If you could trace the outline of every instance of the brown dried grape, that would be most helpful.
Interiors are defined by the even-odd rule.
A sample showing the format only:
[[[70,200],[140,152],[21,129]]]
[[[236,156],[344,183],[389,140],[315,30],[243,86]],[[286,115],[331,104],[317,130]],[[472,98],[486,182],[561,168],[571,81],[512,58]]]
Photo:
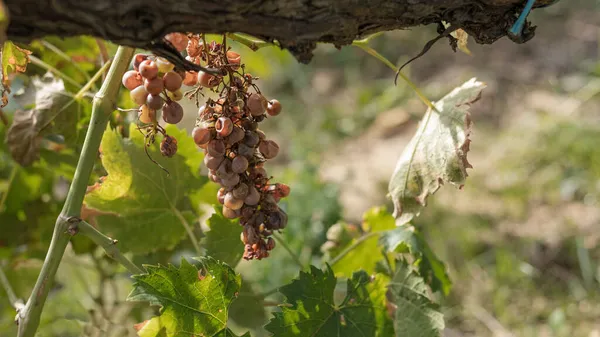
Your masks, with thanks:
[[[207,168],[213,170],[217,170],[220,166],[225,158],[226,157],[220,156],[216,156],[216,157],[209,154],[206,154],[204,158],[204,162]]]
[[[236,156],[232,161],[231,167],[232,171],[239,174],[244,172],[248,169],[249,162],[247,158],[243,156]]]
[[[284,198],[290,195],[290,187],[286,184],[281,183],[277,183],[275,184],[277,192],[280,196],[280,197]]]
[[[276,245],[274,239],[271,237],[270,236],[267,240],[266,245],[266,249],[268,250],[272,250],[274,249]]]
[[[224,204],[224,200],[225,196],[227,193],[225,189],[223,187],[218,190],[217,195],[218,202],[223,205]]]
[[[235,198],[231,192],[230,192],[225,195],[224,200],[224,206],[225,206],[233,210],[237,210],[241,209],[244,204],[244,203],[243,199],[239,199]]]
[[[253,131],[257,130],[258,125],[259,124],[254,121],[250,119],[243,119],[241,125],[245,130]]]
[[[268,102],[267,111],[267,113],[271,116],[276,116],[280,114],[282,108],[281,104],[278,100],[274,99],[272,99],[272,100]]]
[[[239,217],[240,215],[240,210],[233,210],[227,207],[223,206],[223,210],[222,213],[225,218],[230,219],[234,219]]]
[[[244,144],[245,144],[250,147],[256,147],[259,143],[260,140],[258,135],[256,132],[252,131],[246,131],[245,133]]]
[[[234,127],[231,133],[226,139],[227,144],[229,145],[233,145],[239,142],[244,139],[245,134],[243,130],[239,127]]]
[[[232,70],[238,70],[241,62],[241,55],[233,51],[228,51],[226,54],[226,55],[228,62],[228,63]]]
[[[254,155],[255,150],[254,149],[254,148],[249,147],[246,145],[242,143],[241,142],[238,146],[237,153],[238,156],[242,156],[248,158],[246,159],[251,159]]]
[[[250,186],[249,189],[248,194],[244,200],[244,203],[251,206],[254,206],[258,204],[261,196],[257,189],[253,186]]]
[[[192,136],[196,145],[200,146],[201,145],[207,144],[212,138],[212,131],[210,128],[206,127],[195,127],[192,131]]]
[[[202,71],[199,71],[197,76],[198,82],[201,86],[208,88],[212,88],[218,85],[220,80],[216,77],[210,74],[206,73]]]
[[[164,102],[163,98],[158,95],[156,95],[148,94],[147,97],[146,101],[146,105],[151,109],[155,110],[159,110],[163,107]]]
[[[154,61],[147,59],[140,63],[139,68],[139,73],[146,79],[153,79],[157,77],[158,73],[158,67],[156,63]]]
[[[226,178],[221,178],[221,182],[222,186],[231,188],[235,186],[240,182],[240,178],[238,174],[234,174],[234,175],[225,179]]]
[[[144,80],[144,87],[148,93],[152,94],[153,95],[158,95],[163,91],[164,87],[163,81],[160,78],[156,77],[154,79],[148,80],[149,79]]]
[[[279,149],[279,148],[278,144],[271,140],[264,140],[266,141],[261,141],[259,145],[259,150],[263,156],[267,159],[271,159],[277,156]]]
[[[165,135],[160,144],[160,151],[162,155],[170,158],[171,157],[175,155],[177,151],[177,140],[173,137],[169,135]]]
[[[180,104],[171,101],[164,104],[163,107],[162,114],[163,120],[167,123],[171,124],[175,124],[179,123],[182,119],[184,114],[182,106]]]
[[[261,95],[257,93],[252,93],[247,99],[247,100],[246,104],[248,108],[250,113],[254,116],[258,116],[263,115],[267,106],[267,102],[265,98]]]
[[[169,71],[163,75],[164,88],[169,91],[174,92],[172,91],[176,91],[181,88],[183,80],[181,76],[177,73],[173,71]]]
[[[213,139],[208,143],[207,150],[209,154],[216,157],[225,155],[226,147],[223,141],[218,139]]]
[[[222,137],[226,137],[230,135],[233,131],[234,125],[230,118],[226,117],[219,117],[215,123],[215,129],[218,134]]]
[[[191,40],[190,38],[186,49],[186,53],[187,51],[188,56],[194,58],[200,56],[201,53],[203,49],[203,43],[197,38],[192,38]]]
[[[239,185],[234,188],[232,192],[234,197],[237,199],[239,199],[243,200],[247,197],[249,192],[249,188],[247,184],[243,183],[240,183]]]
[[[139,72],[134,70],[130,70],[126,72],[125,72],[122,78],[122,83],[128,90],[132,90],[139,86],[143,85],[143,79]]]

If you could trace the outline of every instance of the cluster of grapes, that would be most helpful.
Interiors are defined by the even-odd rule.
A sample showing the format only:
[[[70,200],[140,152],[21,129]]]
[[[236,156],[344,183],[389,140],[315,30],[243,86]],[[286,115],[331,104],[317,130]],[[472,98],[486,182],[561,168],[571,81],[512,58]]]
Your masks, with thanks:
[[[164,58],[141,54],[135,54],[133,61],[133,70],[129,70],[123,75],[122,83],[129,90],[132,101],[139,105],[138,114],[138,119],[141,124],[140,129],[146,135],[146,148],[154,142],[156,134],[162,134],[163,138],[160,145],[161,154],[171,158],[177,151],[177,141],[174,137],[167,135],[165,130],[159,125],[156,114],[162,110],[162,118],[166,123],[175,124],[179,123],[183,117],[183,107],[177,102],[183,98],[181,88],[184,83],[185,72],[175,70],[173,65]]]
[[[154,142],[155,134],[160,133],[164,136],[161,145],[161,154],[168,156],[174,155],[177,149],[177,141],[166,133],[157,121],[157,112],[162,109],[162,118],[167,123],[177,123],[183,118],[183,109],[177,102],[185,96],[196,101],[199,108],[195,127],[192,136],[197,146],[205,151],[204,163],[209,170],[209,179],[221,185],[216,198],[223,206],[223,216],[229,219],[240,218],[240,223],[244,228],[240,239],[245,243],[244,259],[264,259],[275,246],[275,242],[271,236],[273,232],[285,228],[288,216],[278,205],[280,199],[289,196],[290,187],[280,183],[271,183],[264,167],[264,162],[277,156],[279,149],[278,143],[268,139],[258,126],[266,117],[281,114],[281,103],[274,99],[268,101],[261,93],[255,82],[257,78],[245,72],[240,55],[227,47],[225,36],[221,44],[214,41],[207,43],[204,35],[173,33],[165,36],[175,49],[186,54],[186,59],[212,72],[179,71],[165,59],[148,55],[136,55],[133,62],[134,70],[128,71],[123,78],[123,83],[131,92],[131,99],[140,106],[139,111],[140,130],[145,131],[148,146]],[[201,107],[199,97],[204,97],[203,89],[210,91],[219,98],[208,98]],[[180,91],[183,84],[194,88],[184,94]]]
[[[193,131],[193,137],[196,144],[205,151],[205,164],[209,170],[209,179],[222,185],[217,194],[218,201],[223,205],[223,215],[230,219],[239,218],[244,229],[240,239],[245,243],[244,259],[261,259],[269,256],[269,251],[275,247],[275,242],[271,236],[273,232],[284,228],[287,223],[287,215],[278,205],[279,200],[289,195],[290,189],[287,185],[279,183],[270,183],[270,178],[264,168],[264,162],[277,156],[279,149],[278,143],[268,139],[258,126],[267,116],[275,116],[281,113],[281,103],[275,99],[267,101],[254,82],[258,79],[243,71],[240,54],[227,49],[225,38],[221,44],[213,41],[209,44],[200,36],[190,36],[186,50],[188,60],[212,69],[221,69],[222,75],[214,75],[199,71],[196,77],[199,87],[208,88],[219,94],[217,99],[209,98],[199,109],[196,125]]]

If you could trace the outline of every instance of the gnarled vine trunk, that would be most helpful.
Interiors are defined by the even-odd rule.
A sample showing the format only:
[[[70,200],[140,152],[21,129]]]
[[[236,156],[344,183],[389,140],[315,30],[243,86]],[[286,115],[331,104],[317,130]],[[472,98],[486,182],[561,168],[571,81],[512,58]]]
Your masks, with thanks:
[[[90,35],[103,38],[122,45],[145,48],[165,34],[173,31],[214,33],[231,32],[242,32],[269,40],[278,40],[281,46],[289,50],[302,62],[308,62],[317,42],[325,42],[340,46],[347,44],[358,37],[372,33],[446,21],[464,29],[479,43],[492,43],[505,35],[508,28],[515,20],[515,13],[521,9],[525,0],[285,0],[94,0],[4,0],[9,11],[10,21],[7,34],[9,39],[24,42],[47,35],[67,36]]]

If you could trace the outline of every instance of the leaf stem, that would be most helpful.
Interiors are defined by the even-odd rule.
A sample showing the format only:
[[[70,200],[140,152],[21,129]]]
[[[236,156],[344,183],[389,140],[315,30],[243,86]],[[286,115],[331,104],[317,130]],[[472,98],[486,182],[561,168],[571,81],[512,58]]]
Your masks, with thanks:
[[[199,243],[194,233],[192,228],[189,223],[177,208],[173,206],[171,209],[172,211],[180,221],[182,225],[183,225],[198,256],[202,256],[202,251]]]
[[[242,44],[254,51],[256,51],[261,48],[270,46],[274,46],[277,44],[268,42],[261,40],[255,39],[244,34],[238,33],[227,33],[226,36],[232,40]]]
[[[288,253],[292,258],[293,261],[299,266],[300,270],[304,270],[305,268],[304,264],[301,261],[298,255],[292,251],[288,244],[287,244],[286,240],[282,239],[279,234],[275,233],[274,232],[273,236],[277,242],[277,244],[282,246]]]
[[[358,239],[351,245],[345,249],[343,251],[330,261],[329,265],[332,267],[338,262],[346,255],[365,241],[375,235],[380,234],[377,232],[371,232],[365,235],[364,235]]]
[[[379,60],[391,69],[398,73],[399,76],[406,82],[408,86],[412,88],[423,103],[433,110],[438,111],[434,105],[421,91],[408,77],[401,72],[398,72],[398,68],[390,61],[382,55],[372,48],[366,43],[369,40],[358,40],[360,41],[355,41],[351,44],[362,49],[366,52]]]
[[[85,221],[82,221],[77,224],[78,232],[90,238],[93,242],[102,247],[105,251],[107,256],[123,265],[127,270],[133,274],[141,274],[145,272],[120,252],[117,246],[118,241],[107,236]]]
[[[110,65],[112,60],[108,60],[96,73],[93,77],[89,79],[87,83],[78,91],[74,97],[75,100],[81,99],[84,95],[91,87],[95,85],[95,83],[106,71]]]
[[[6,293],[11,304],[17,311],[21,310],[22,307],[23,309],[24,304],[22,300],[17,297],[9,281],[4,272],[1,263],[0,265],[0,282]]]
[[[27,303],[23,309],[18,312],[18,337],[33,337],[39,325],[41,313],[59,265],[71,236],[68,230],[73,223],[73,220],[79,217],[90,176],[97,158],[99,146],[110,116],[115,107],[118,92],[120,88],[122,76],[129,67],[129,63],[134,53],[134,49],[129,47],[119,47],[106,78],[100,89],[96,94],[93,103],[91,119],[76,170],[61,213],[57,219],[49,249],[34,288]]]
[[[64,79],[66,81],[75,86],[81,89],[81,85],[76,81],[70,77],[59,70],[55,68],[38,58],[32,55],[28,55],[32,63],[45,69]]]

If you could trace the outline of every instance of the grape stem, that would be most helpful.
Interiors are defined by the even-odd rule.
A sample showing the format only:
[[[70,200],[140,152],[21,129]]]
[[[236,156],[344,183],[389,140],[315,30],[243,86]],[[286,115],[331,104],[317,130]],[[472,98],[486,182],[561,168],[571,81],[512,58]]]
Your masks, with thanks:
[[[287,245],[286,240],[284,240],[281,236],[276,233],[273,233],[273,236],[277,242],[277,244],[282,246],[288,253],[292,258],[293,261],[299,266],[300,270],[304,270],[305,268],[304,264],[301,261],[298,255],[292,251],[290,247]]]
[[[351,245],[345,249],[339,254],[329,262],[329,266],[332,267],[337,263],[344,257],[353,250],[365,241],[375,235],[376,235],[380,234],[377,232],[371,232],[365,235],[364,235],[358,239]]]
[[[110,116],[116,105],[117,95],[121,85],[121,78],[127,69],[135,51],[133,48],[120,46],[117,51],[105,80],[94,98],[90,123],[82,149],[75,173],[62,210],[56,221],[49,249],[34,288],[24,308],[17,313],[18,337],[33,337],[39,325],[42,311],[47,297],[50,290],[60,263],[72,234],[69,229],[73,224],[72,219],[79,217],[90,176],[97,158],[100,144]]]
[[[24,306],[24,304],[22,300],[17,297],[9,281],[4,272],[1,263],[0,265],[0,282],[5,290],[9,300],[11,304],[17,311],[21,310]]]
[[[118,240],[113,239],[100,232],[90,224],[82,220],[80,220],[76,225],[76,231],[88,237],[95,243],[103,248],[108,256],[122,265],[130,272],[133,274],[141,274],[145,272],[120,252],[117,246]]]

